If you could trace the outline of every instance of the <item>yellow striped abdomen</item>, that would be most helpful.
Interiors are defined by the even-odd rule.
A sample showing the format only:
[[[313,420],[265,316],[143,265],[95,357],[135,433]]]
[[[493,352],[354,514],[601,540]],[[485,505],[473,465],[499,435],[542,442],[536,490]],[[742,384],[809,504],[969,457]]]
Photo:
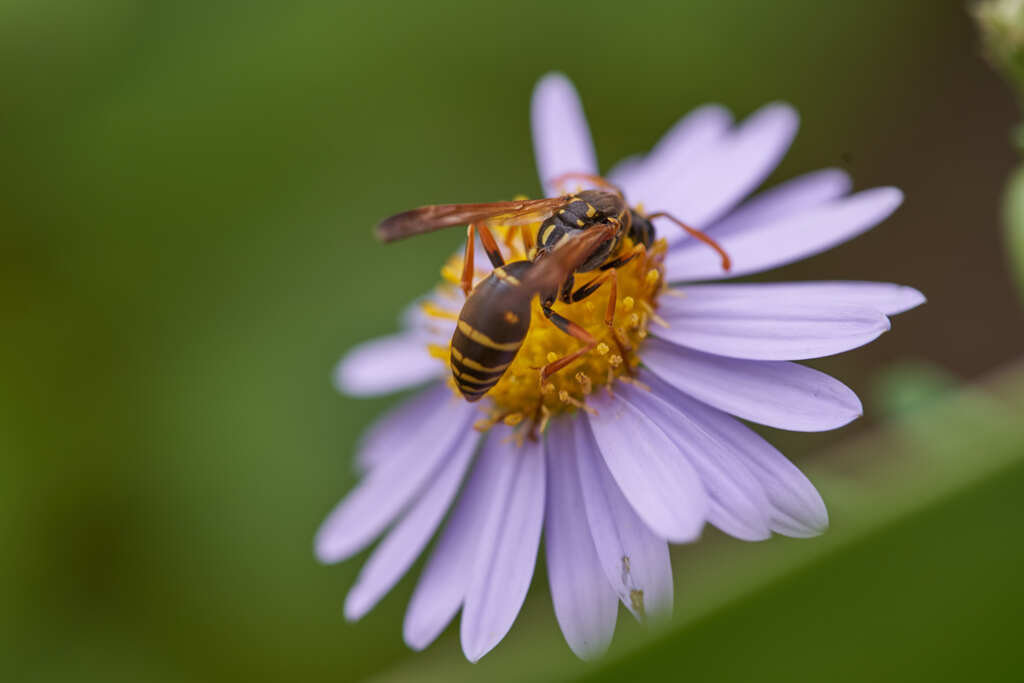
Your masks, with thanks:
[[[497,269],[474,288],[462,309],[451,343],[450,366],[458,389],[468,401],[476,401],[486,394],[501,378],[514,359],[526,336],[530,321],[530,297],[520,286],[518,278],[532,263],[520,260]]]

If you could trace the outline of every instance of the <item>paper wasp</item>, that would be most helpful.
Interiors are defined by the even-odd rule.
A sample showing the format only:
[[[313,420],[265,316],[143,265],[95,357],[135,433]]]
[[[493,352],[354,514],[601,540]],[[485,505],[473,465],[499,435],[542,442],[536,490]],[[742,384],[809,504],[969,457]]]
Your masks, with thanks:
[[[584,343],[580,349],[546,364],[540,371],[540,382],[596,347],[599,341],[582,327],[551,309],[557,299],[569,304],[584,300],[607,281],[611,291],[604,322],[612,329],[617,295],[616,270],[647,250],[654,243],[655,231],[651,219],[665,217],[719,252],[725,270],[729,268],[728,256],[713,240],[664,212],[645,215],[629,207],[621,191],[598,177],[573,173],[556,178],[555,185],[570,178],[581,178],[603,189],[586,190],[553,198],[476,204],[454,204],[425,206],[386,218],[377,227],[376,234],[384,243],[450,226],[469,224],[461,282],[467,298],[461,310],[451,344],[450,366],[458,389],[469,402],[479,400],[500,380],[523,344],[530,326],[532,298],[538,295],[544,315],[561,330]],[[533,259],[505,263],[489,225],[524,226],[539,222]],[[495,270],[473,288],[475,236],[477,232]],[[574,273],[603,271],[587,283],[574,290]],[[619,253],[623,238],[629,236],[634,246],[626,253]]]

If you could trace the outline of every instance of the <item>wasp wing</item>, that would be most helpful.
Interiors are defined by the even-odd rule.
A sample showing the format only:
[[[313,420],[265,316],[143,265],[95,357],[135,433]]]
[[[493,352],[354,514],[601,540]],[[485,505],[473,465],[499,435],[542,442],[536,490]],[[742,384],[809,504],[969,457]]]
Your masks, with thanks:
[[[397,214],[382,221],[376,228],[376,235],[381,241],[389,242],[451,226],[482,222],[497,225],[517,225],[541,222],[567,201],[564,197],[542,199],[487,203],[430,205]]]
[[[590,255],[604,242],[615,238],[617,227],[609,222],[593,226],[575,236],[563,238],[554,248],[540,257],[521,280],[522,284],[531,294],[540,293],[557,292],[566,278],[585,262]]]

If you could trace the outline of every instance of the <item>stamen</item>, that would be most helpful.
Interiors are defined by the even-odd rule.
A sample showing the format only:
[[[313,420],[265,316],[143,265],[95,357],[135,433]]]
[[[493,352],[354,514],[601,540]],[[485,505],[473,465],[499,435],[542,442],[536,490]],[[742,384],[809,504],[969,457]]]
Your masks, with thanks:
[[[578,409],[581,409],[593,415],[597,414],[595,410],[584,403],[577,400],[573,397],[565,390],[561,390],[559,393],[559,400]]]
[[[665,320],[656,314],[653,308],[645,301],[641,301],[641,305],[652,320],[659,325],[665,328],[669,328],[671,326]]]
[[[511,413],[505,416],[502,421],[508,426],[515,426],[522,422],[524,415],[519,412]]]
[[[599,341],[592,349],[576,357],[572,364],[540,379],[540,369],[580,351],[583,342],[559,328],[543,312],[538,298],[531,301],[530,328],[514,359],[480,404],[488,416],[475,422],[474,429],[485,431],[500,423],[513,427],[520,439],[537,439],[553,415],[579,410],[597,414],[587,403],[590,397],[603,386],[611,394],[616,379],[627,381],[640,362],[637,350],[648,334],[648,321],[661,320],[653,313],[657,295],[665,287],[662,264],[667,247],[663,239],[642,251],[626,236],[613,258],[621,259],[635,253],[647,254],[645,259],[635,258],[616,268],[617,298],[612,304],[613,317],[607,321],[611,291],[610,281],[601,283],[585,300],[574,303],[556,302],[552,305],[557,313]],[[492,226],[491,231],[497,244],[505,244],[512,260],[522,259],[534,247],[532,237],[538,226]],[[445,264],[445,279],[457,286],[443,288],[452,296],[452,306],[423,302],[423,310],[431,316],[448,320],[459,318],[452,310],[462,303],[461,291],[456,290],[462,267],[461,254]],[[447,365],[452,352],[448,346],[433,345],[429,352]],[[574,291],[586,285],[587,278],[578,278]],[[456,390],[454,382],[448,382]]]
[[[621,381],[633,385],[645,391],[651,392],[650,386],[634,378],[624,374],[617,378]]]
[[[441,308],[431,301],[425,301],[421,303],[421,309],[427,314],[433,317],[451,320],[458,320],[458,314],[452,311]]]
[[[551,417],[551,411],[547,407],[542,404],[541,407],[541,419],[539,423],[539,433],[543,433],[546,428],[549,421]]]

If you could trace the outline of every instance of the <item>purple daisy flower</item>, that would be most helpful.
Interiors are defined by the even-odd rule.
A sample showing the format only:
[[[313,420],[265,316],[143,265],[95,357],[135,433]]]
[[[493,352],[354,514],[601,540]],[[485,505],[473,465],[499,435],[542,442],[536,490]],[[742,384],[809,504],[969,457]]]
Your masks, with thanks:
[[[336,369],[337,386],[349,395],[374,395],[431,383],[368,429],[356,456],[364,478],[326,518],[315,539],[317,557],[336,563],[362,550],[383,533],[345,601],[346,618],[362,617],[399,581],[443,525],[404,616],[404,640],[417,651],[429,645],[462,609],[461,640],[466,657],[475,662],[495,646],[510,629],[526,597],[542,536],[555,615],[571,650],[584,659],[602,654],[612,638],[620,601],[639,620],[671,613],[673,586],[668,543],[694,542],[707,522],[741,540],[760,541],[774,534],[811,537],[827,529],[828,513],[814,486],[777,450],[736,418],[791,431],[836,429],[861,415],[861,404],[850,388],[822,373],[791,361],[833,355],[868,343],[890,328],[888,316],[918,306],[925,298],[913,288],[884,283],[832,282],[749,284],[704,282],[760,272],[828,249],[878,224],[902,203],[901,191],[886,186],[852,194],[846,173],[830,168],[801,176],[743,202],[780,161],[797,131],[798,115],[786,104],[770,104],[737,125],[721,106],[704,106],[680,120],[647,155],[624,160],[607,174],[633,206],[669,212],[711,236],[731,257],[733,268],[723,275],[718,254],[665,220],[655,219],[660,238],[648,255],[620,269],[614,308],[618,327],[609,332],[602,319],[609,292],[560,309],[605,342],[541,385],[536,368],[581,346],[537,314],[512,366],[481,403],[469,404],[452,387],[448,363],[454,320],[464,300],[456,285],[462,261],[456,256],[444,267],[445,283],[406,312],[404,332],[367,343],[347,353]],[[558,74],[542,78],[532,98],[532,123],[539,174],[550,197],[565,189],[552,180],[568,173],[597,174],[598,167],[581,105],[569,80]],[[530,251],[530,238],[506,229],[502,249],[513,259]],[[529,415],[544,414],[540,439],[523,438]]]

